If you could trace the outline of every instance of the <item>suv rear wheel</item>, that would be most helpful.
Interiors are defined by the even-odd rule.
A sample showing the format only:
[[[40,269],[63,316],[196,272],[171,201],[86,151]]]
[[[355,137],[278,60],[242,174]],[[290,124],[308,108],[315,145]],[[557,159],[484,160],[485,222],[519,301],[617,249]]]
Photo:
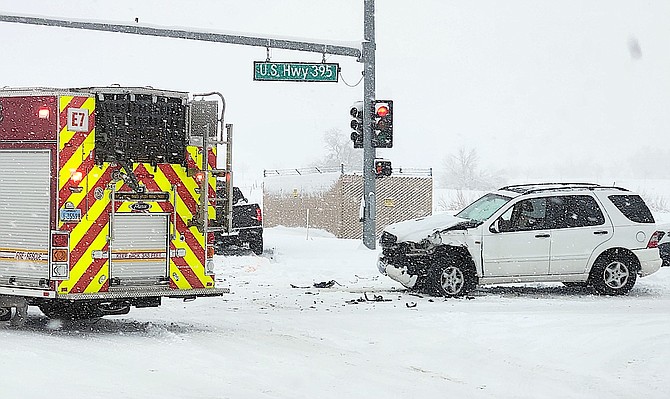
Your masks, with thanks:
[[[595,262],[591,275],[591,279],[594,287],[599,293],[607,295],[621,295],[630,291],[636,282],[637,276],[635,263],[631,256],[611,253],[602,256]]]
[[[472,271],[462,257],[456,254],[446,254],[448,255],[436,256],[429,278],[429,284],[431,288],[431,293],[438,296],[451,297],[456,297],[464,295],[474,289],[476,284]]]

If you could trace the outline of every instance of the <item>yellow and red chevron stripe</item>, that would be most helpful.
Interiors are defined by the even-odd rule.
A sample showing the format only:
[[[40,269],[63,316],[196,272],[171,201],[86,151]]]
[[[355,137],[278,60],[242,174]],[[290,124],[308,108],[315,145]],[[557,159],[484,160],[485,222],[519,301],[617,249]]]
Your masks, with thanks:
[[[188,155],[187,160],[187,166],[189,169],[200,170],[202,166],[202,152],[200,151],[200,147],[188,146],[187,151]],[[216,150],[214,146],[208,150],[208,169],[216,169]],[[216,178],[211,175],[208,181],[209,191],[209,198],[214,198],[216,194]],[[208,206],[208,216],[210,220],[216,218],[214,206]]]
[[[110,271],[108,257],[93,257],[94,251],[108,252],[109,221],[112,205],[110,199],[112,172],[119,168],[106,163],[97,166],[94,159],[95,141],[95,98],[82,96],[61,96],[59,105],[60,115],[60,126],[58,150],[58,210],[62,209],[67,204],[81,211],[81,220],[77,222],[58,222],[58,229],[70,231],[70,279],[59,283],[57,289],[58,294],[89,293],[105,292],[109,289]],[[144,163],[135,163],[133,169],[139,181],[150,191],[162,191],[176,194],[167,202],[148,202],[151,212],[169,213],[171,222],[178,233],[170,239],[170,250],[185,249],[185,257],[171,257],[169,267],[170,287],[177,290],[214,287],[213,276],[205,274],[205,237],[196,227],[186,227],[196,212],[199,196],[196,192],[197,184],[193,176],[188,176],[187,169],[180,165],[161,164],[155,167]],[[87,110],[89,114],[89,129],[85,132],[68,131],[67,117],[69,108],[78,108]],[[114,212],[131,212],[130,202],[115,201]],[[115,191],[132,191],[121,180],[113,184]],[[212,168],[215,164],[215,155],[212,151],[208,159]],[[197,148],[189,147],[189,155],[197,155]],[[215,181],[212,177],[210,181],[210,192],[214,192]],[[81,181],[71,179],[72,175],[81,173]],[[210,206],[207,213],[213,218],[214,210]]]

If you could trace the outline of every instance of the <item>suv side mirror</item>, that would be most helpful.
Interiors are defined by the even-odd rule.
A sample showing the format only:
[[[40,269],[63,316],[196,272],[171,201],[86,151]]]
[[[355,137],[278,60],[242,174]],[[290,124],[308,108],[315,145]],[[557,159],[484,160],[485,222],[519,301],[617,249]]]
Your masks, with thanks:
[[[500,229],[499,222],[500,224],[500,219],[496,219],[492,225],[490,226],[489,231],[492,233],[500,233]]]

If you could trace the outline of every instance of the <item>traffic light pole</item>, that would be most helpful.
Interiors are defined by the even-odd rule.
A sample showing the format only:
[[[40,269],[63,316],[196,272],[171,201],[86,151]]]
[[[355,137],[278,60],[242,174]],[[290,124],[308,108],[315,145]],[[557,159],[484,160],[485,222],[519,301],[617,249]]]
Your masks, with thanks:
[[[136,24],[129,25],[105,22],[93,22],[56,19],[24,15],[0,15],[0,22],[14,23],[112,32],[184,39],[273,48],[355,57],[364,64],[363,137],[364,160],[363,165],[365,210],[363,224],[363,243],[370,249],[375,249],[376,234],[375,217],[375,183],[374,168],[375,150],[372,146],[371,111],[375,96],[375,5],[374,0],[364,0],[364,40],[361,49],[352,47],[315,42],[304,42],[266,37],[260,37],[232,34],[189,31],[182,29],[149,27]]]
[[[364,192],[364,201],[365,205],[363,221],[363,244],[370,249],[375,249],[376,241],[376,198],[375,193],[376,189],[374,169],[374,164],[376,150],[372,145],[372,105],[375,99],[375,20],[374,16],[375,8],[374,0],[364,0],[364,40],[362,44],[362,58],[364,66],[363,124],[363,149],[364,153],[363,166]]]

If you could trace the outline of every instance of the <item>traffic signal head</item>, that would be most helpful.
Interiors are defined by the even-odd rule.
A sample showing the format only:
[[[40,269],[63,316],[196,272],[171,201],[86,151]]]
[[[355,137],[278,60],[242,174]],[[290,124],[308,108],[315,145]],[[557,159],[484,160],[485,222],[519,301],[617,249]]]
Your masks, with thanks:
[[[363,101],[356,101],[352,106],[350,110],[351,119],[350,126],[352,130],[351,139],[354,144],[354,148],[363,148]]]
[[[380,159],[376,159],[375,161],[374,168],[375,176],[378,177],[391,176],[392,172],[392,168],[391,161]]]
[[[393,144],[393,100],[375,100],[373,110],[373,119],[372,128],[373,132],[372,139],[372,146],[376,148],[391,148]]]

